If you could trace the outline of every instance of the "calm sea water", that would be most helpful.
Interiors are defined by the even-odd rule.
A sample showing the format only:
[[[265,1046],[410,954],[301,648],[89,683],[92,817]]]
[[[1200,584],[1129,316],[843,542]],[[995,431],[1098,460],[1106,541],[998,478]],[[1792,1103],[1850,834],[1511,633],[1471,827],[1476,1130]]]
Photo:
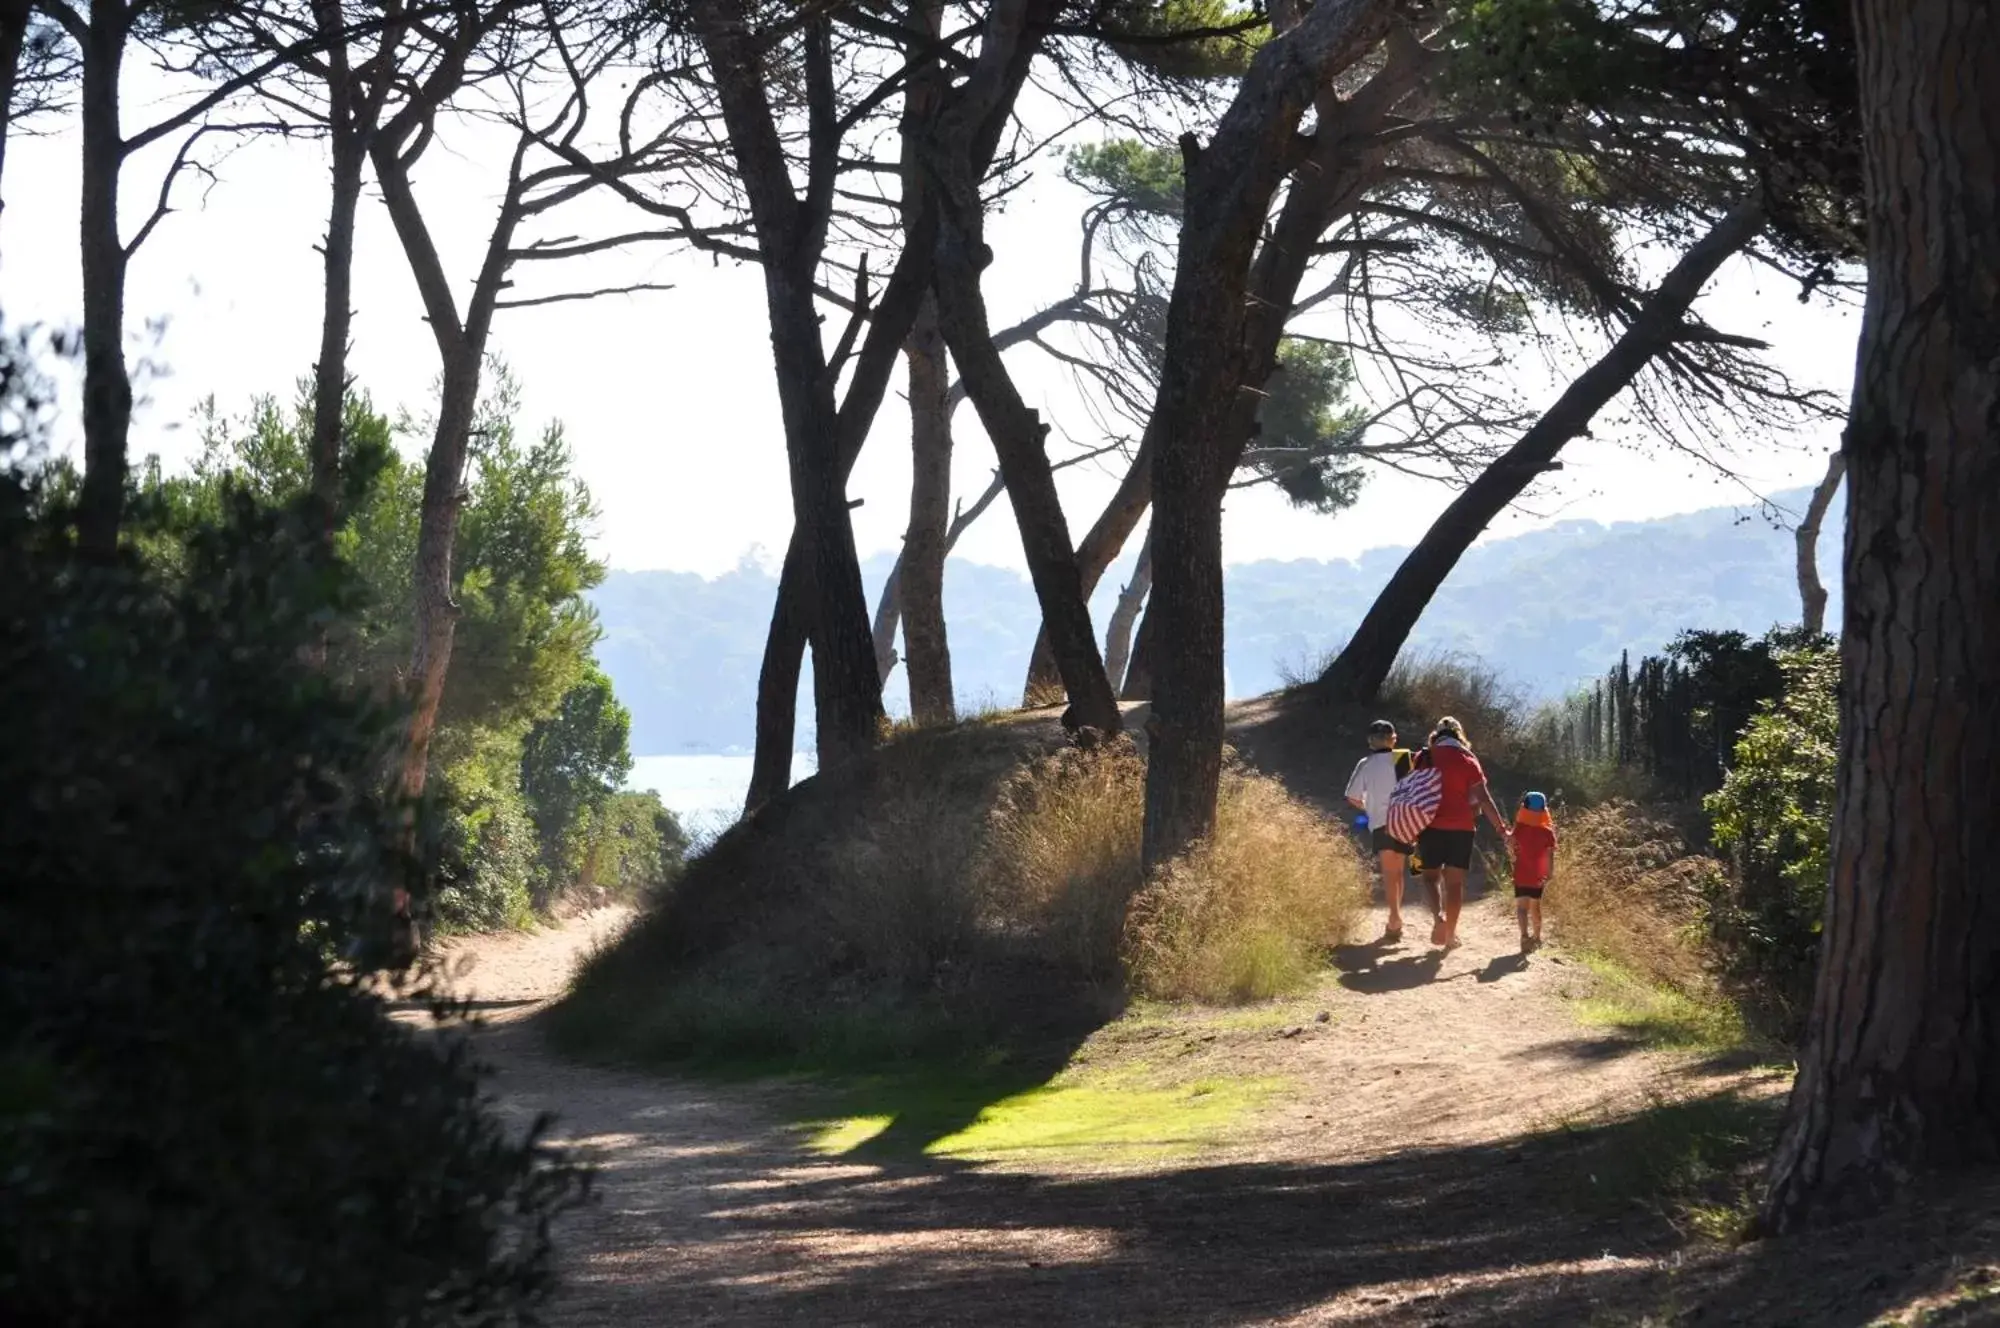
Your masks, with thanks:
[[[697,838],[711,835],[733,822],[741,811],[754,760],[748,755],[677,754],[636,757],[626,786],[633,790],[653,790]],[[813,773],[816,764],[813,752],[794,753],[792,776],[794,783]]]

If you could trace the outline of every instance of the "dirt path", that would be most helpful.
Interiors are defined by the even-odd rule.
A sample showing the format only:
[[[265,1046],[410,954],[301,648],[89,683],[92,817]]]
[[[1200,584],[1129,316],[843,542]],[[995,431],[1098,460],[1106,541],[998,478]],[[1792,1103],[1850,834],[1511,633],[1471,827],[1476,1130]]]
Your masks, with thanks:
[[[1575,1203],[1584,1177],[1560,1128],[1643,1102],[1669,1081],[1684,1094],[1698,1068],[1583,1029],[1561,999],[1581,972],[1549,951],[1521,963],[1504,916],[1489,907],[1468,906],[1464,948],[1445,958],[1418,947],[1343,950],[1338,974],[1297,1009],[1300,1022],[1215,1033],[1169,1025],[1153,1033],[1238,1074],[1281,1073],[1298,1087],[1229,1143],[1185,1160],[1147,1165],[861,1163],[815,1155],[777,1109],[776,1089],[702,1084],[572,1064],[547,1052],[532,1014],[562,987],[578,954],[614,932],[624,915],[602,912],[535,935],[470,939],[448,953],[460,991],[478,1001],[504,1110],[521,1117],[557,1111],[561,1134],[599,1163],[601,1200],[561,1230],[567,1284],[551,1312],[556,1325],[747,1323],[876,1324],[1445,1322],[1584,1321],[1600,1298],[1673,1275],[1663,1255],[1678,1242],[1659,1216]]]

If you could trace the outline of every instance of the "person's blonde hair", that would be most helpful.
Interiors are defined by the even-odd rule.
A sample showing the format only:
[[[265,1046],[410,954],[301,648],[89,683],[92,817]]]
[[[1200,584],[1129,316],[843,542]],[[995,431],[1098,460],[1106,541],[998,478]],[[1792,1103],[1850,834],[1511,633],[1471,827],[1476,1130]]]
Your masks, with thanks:
[[[1429,739],[1434,742],[1439,736],[1449,736],[1470,751],[1471,743],[1460,721],[1453,716],[1445,716],[1437,720]]]

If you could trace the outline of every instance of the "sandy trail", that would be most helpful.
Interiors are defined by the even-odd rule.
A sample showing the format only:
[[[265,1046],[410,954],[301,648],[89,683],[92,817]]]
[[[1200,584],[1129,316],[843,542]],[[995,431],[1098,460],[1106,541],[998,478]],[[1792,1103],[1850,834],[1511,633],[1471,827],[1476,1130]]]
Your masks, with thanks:
[[[1391,952],[1353,946],[1313,1001],[1329,1020],[1244,1033],[1220,1049],[1190,1035],[1186,1053],[1224,1057],[1232,1073],[1282,1073],[1302,1087],[1230,1143],[1191,1159],[1147,1168],[858,1162],[815,1155],[774,1107],[773,1088],[708,1084],[572,1064],[550,1054],[531,1015],[562,988],[578,955],[616,932],[626,915],[606,910],[533,935],[471,938],[447,950],[457,990],[481,1003],[482,1041],[507,1113],[557,1112],[560,1135],[598,1162],[601,1200],[559,1229],[567,1282],[550,1312],[555,1325],[749,1323],[872,1324],[1445,1322],[1583,1321],[1600,1296],[1672,1272],[1657,1256],[1676,1242],[1656,1214],[1593,1214],[1563,1201],[1577,1168],[1555,1166],[1519,1137],[1637,1103],[1670,1078],[1685,1093],[1698,1068],[1583,1029],[1560,998],[1582,975],[1557,953],[1520,962],[1507,918],[1489,906],[1468,905],[1463,948],[1446,957],[1409,944]]]

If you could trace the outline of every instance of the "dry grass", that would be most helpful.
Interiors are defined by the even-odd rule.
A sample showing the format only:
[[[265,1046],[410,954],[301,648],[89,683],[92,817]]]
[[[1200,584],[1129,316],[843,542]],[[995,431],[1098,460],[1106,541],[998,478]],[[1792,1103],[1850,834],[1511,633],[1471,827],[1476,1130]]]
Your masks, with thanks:
[[[1149,884],[1135,899],[1124,938],[1128,980],[1138,992],[1152,997],[1224,1003],[1265,999],[1300,989],[1322,969],[1327,950],[1345,940],[1366,906],[1368,885],[1360,859],[1343,835],[1271,779],[1234,769],[1225,772],[1215,838]]]
[[[1561,847],[1543,906],[1551,934],[1567,947],[1592,958],[1607,987],[1600,1021],[1622,1024],[1669,1041],[1716,1043],[1741,1038],[1741,1018],[1717,982],[1699,923],[1703,883],[1720,870],[1720,863],[1690,851],[1672,824],[1648,817],[1632,803],[1613,802],[1565,816],[1558,827]]]
[[[1140,886],[1145,766],[1129,738],[1120,738],[1096,750],[1064,749],[1022,768],[1003,788],[990,820],[979,884],[981,910],[996,928],[1036,937],[1039,947],[1053,960],[1093,978],[1115,974],[1125,908]]]

